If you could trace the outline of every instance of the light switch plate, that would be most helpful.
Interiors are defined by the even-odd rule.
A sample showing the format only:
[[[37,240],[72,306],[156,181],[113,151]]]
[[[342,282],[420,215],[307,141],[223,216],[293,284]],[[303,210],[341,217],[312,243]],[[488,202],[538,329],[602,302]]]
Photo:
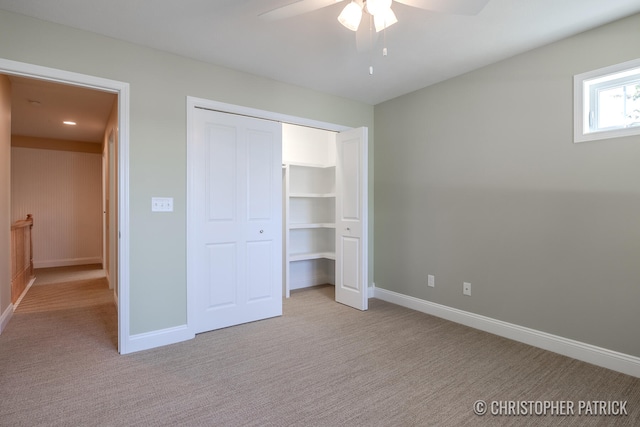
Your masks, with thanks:
[[[152,197],[152,206],[151,208],[152,212],[173,212],[173,197]]]

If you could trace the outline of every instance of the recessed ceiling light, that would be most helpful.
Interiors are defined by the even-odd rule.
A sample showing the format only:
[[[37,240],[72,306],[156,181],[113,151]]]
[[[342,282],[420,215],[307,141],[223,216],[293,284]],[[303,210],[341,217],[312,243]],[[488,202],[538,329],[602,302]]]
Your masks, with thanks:
[[[72,126],[76,125],[76,122],[70,121],[64,121],[63,123],[66,125],[72,125]]]

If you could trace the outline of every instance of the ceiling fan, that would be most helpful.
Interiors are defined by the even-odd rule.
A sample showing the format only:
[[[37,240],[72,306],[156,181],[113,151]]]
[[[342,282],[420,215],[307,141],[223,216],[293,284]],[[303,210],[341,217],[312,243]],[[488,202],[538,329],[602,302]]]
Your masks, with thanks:
[[[398,22],[396,15],[391,8],[393,0],[350,0],[339,15],[338,20],[342,25],[356,33],[356,42],[357,50],[361,52],[370,50],[377,39],[377,33]],[[451,14],[466,15],[476,15],[485,7],[489,0],[395,0],[395,2],[420,9]],[[294,0],[285,5],[260,14],[259,17],[266,20],[276,20],[294,17],[342,2],[345,0]],[[368,15],[369,27],[360,25],[363,20],[363,15]],[[387,56],[387,50],[386,45],[383,49],[383,56]],[[373,75],[373,66],[369,66],[369,74]]]
[[[344,8],[338,19],[341,24],[353,31],[357,31],[364,11],[373,17],[376,32],[380,31],[397,22],[397,18],[391,8],[392,0],[351,0]],[[421,9],[452,14],[469,15],[477,15],[485,6],[489,0],[394,0],[398,3]],[[260,19],[275,20],[293,17],[317,10],[343,1],[345,0],[297,0],[288,4],[260,14]]]

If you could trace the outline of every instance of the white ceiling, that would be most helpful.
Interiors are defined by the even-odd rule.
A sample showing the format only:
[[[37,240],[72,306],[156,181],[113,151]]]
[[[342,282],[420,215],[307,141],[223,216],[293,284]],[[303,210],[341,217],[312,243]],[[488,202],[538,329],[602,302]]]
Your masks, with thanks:
[[[354,33],[341,26],[336,19],[346,1],[301,16],[274,21],[261,20],[257,15],[296,0],[162,0],[146,1],[118,0],[0,0],[0,8],[219,65],[348,98],[373,105],[537,47],[639,12],[640,0],[491,0],[477,16],[461,16],[425,11],[394,2],[393,7],[399,21],[378,38],[375,48],[367,52],[358,52]],[[382,57],[383,44],[388,48],[388,57]],[[374,75],[369,75],[369,65],[374,66]]]
[[[147,46],[212,63],[372,104],[381,102],[531,49],[629,15],[640,12],[640,0],[493,0],[476,16],[459,16],[425,11],[394,2],[393,7],[399,22],[388,29],[375,50],[364,53],[357,52],[354,33],[341,26],[336,19],[346,1],[301,16],[275,21],[268,21],[258,18],[259,14],[295,0],[171,0],[138,1],[124,0],[0,0],[0,8]],[[384,37],[389,55],[383,59],[381,52]],[[374,65],[374,76],[368,75],[369,65]]]

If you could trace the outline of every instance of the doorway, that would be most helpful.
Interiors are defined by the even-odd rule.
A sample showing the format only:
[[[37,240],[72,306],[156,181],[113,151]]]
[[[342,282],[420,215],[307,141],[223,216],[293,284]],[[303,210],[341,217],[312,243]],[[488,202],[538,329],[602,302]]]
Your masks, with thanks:
[[[211,189],[199,189],[199,182],[206,179],[213,179],[216,174],[199,171],[200,156],[206,155],[201,147],[204,134],[209,133],[217,126],[231,136],[238,132],[225,122],[216,123],[208,130],[203,127],[202,111],[207,110],[213,115],[229,116],[229,123],[235,121],[230,117],[247,118],[254,122],[269,122],[278,124],[287,123],[318,128],[339,133],[335,147],[338,154],[336,178],[339,182],[336,200],[336,252],[341,260],[336,261],[336,300],[361,310],[367,310],[368,287],[367,226],[366,216],[368,212],[366,183],[367,179],[367,137],[365,128],[357,129],[295,117],[189,97],[187,101],[187,168],[188,172],[187,187],[187,266],[188,328],[194,333],[204,332],[197,321],[202,299],[213,299],[220,290],[212,288],[210,281],[203,280],[203,274],[207,272],[201,256],[205,251],[198,237],[203,233],[202,208],[211,203]],[[227,144],[220,153],[229,152],[229,157],[235,165],[234,156],[246,155],[244,151],[236,149],[235,144]],[[226,291],[230,302],[237,292],[232,284]],[[280,193],[278,179],[272,179],[271,191]],[[270,261],[271,268],[281,265],[282,259],[278,256]],[[223,281],[232,282],[237,279],[227,274]],[[341,262],[342,257],[359,260],[357,262]],[[355,162],[355,168],[345,167],[346,162]],[[204,283],[210,291],[203,293],[200,288]],[[349,294],[357,294],[360,302],[350,296],[345,298]],[[343,199],[357,197],[356,203]],[[220,169],[226,169],[229,164],[223,162]],[[280,165],[275,163],[270,165],[271,170]],[[213,181],[209,188],[220,186]],[[282,210],[278,219],[282,225]],[[272,204],[282,206],[281,200]],[[216,286],[228,286],[219,282]],[[235,238],[225,240],[236,242]],[[250,232],[249,227],[242,232]],[[283,144],[281,138],[277,144]],[[236,181],[227,180],[230,184]],[[209,209],[214,210],[213,204]]]
[[[114,158],[109,169],[115,182],[110,203],[104,207],[113,219],[108,223],[118,225],[111,228],[109,234],[111,238],[109,244],[112,249],[113,259],[111,264],[115,265],[115,281],[118,285],[117,299],[118,323],[118,351],[122,354],[127,353],[127,345],[129,341],[129,302],[128,297],[129,283],[128,250],[129,246],[128,227],[128,161],[129,111],[129,84],[81,74],[2,59],[0,59],[0,74],[16,77],[63,84],[72,87],[81,87],[103,92],[108,92],[117,95],[117,122],[114,127],[117,133],[112,141],[117,141]],[[103,227],[106,227],[107,220],[103,218]]]

